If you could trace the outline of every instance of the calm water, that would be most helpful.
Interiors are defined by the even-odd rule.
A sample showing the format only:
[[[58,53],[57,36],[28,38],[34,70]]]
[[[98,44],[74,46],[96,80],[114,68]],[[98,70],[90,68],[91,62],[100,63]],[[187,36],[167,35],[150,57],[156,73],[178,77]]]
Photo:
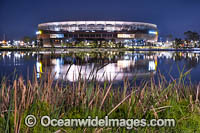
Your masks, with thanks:
[[[158,78],[159,72],[165,76],[168,81],[170,81],[170,75],[174,78],[179,78],[179,69],[182,70],[187,71],[191,69],[191,74],[187,77],[194,83],[198,83],[200,80],[200,65],[199,61],[200,53],[196,52],[155,52],[151,51],[141,52],[114,52],[108,51],[110,52],[57,52],[53,53],[49,52],[0,52],[0,79],[4,76],[9,77],[7,78],[12,79],[14,75],[23,75],[24,79],[31,78],[33,73],[33,69],[35,68],[37,72],[37,78],[40,78],[45,71],[46,70],[51,71],[55,78],[56,79],[60,79],[71,82],[76,81],[81,74],[81,77],[90,80],[94,77],[101,82],[106,80],[107,81],[114,80],[115,83],[120,83],[127,76],[129,80],[133,80],[136,76],[137,81],[148,80],[152,77]],[[66,75],[67,71],[69,73]]]

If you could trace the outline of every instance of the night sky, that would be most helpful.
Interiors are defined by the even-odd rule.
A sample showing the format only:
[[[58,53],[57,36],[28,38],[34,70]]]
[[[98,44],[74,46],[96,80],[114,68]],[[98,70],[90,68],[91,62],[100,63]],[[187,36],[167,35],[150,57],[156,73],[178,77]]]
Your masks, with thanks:
[[[37,29],[37,24],[45,22],[54,21],[77,20],[114,20],[146,22],[157,24],[159,29],[160,37],[164,37],[171,33],[175,37],[184,37],[183,34],[185,31],[190,30],[195,31],[200,33],[200,0],[97,0],[34,0],[0,0],[0,40],[3,39],[3,34],[6,34],[7,39],[21,39],[25,36],[34,36]]]

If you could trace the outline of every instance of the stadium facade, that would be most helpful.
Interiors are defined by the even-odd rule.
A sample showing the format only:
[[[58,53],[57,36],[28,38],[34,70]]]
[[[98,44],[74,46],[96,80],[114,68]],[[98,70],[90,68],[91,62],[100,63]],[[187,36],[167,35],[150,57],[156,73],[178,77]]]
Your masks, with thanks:
[[[158,32],[157,25],[148,23],[137,22],[115,21],[65,21],[63,22],[55,22],[43,23],[38,25],[37,39],[38,39],[40,45],[45,47],[54,46],[59,46],[64,43],[76,42],[85,41],[95,41],[99,43],[103,42],[101,41],[108,42],[112,42],[125,44],[128,43],[135,44],[139,44],[136,42],[143,42],[143,44],[148,43],[153,43],[157,42],[158,38]]]

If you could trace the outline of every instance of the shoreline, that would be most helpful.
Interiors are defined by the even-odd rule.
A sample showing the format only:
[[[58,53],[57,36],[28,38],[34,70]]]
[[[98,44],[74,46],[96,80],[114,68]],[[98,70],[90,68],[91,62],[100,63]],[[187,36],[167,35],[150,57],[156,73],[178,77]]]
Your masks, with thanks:
[[[181,48],[175,49],[177,48],[169,48],[153,47],[146,47],[124,48],[97,48],[81,47],[57,47],[51,48],[51,47],[35,48],[31,48],[27,47],[29,48],[24,47],[16,48],[7,48],[9,47],[3,48],[1,46],[0,51],[60,51],[58,50],[67,51],[73,51],[71,50],[80,51],[89,51],[87,50],[96,51],[109,51],[107,50],[112,51],[200,51],[200,48]]]

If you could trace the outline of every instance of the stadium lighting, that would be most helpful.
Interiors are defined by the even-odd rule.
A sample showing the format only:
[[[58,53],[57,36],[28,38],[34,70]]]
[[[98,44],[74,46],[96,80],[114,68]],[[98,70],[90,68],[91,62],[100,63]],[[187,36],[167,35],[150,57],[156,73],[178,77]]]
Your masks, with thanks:
[[[42,31],[38,31],[37,30],[36,35],[38,35],[42,34]]]
[[[150,29],[149,34],[158,35],[158,32],[153,30],[151,30]]]

